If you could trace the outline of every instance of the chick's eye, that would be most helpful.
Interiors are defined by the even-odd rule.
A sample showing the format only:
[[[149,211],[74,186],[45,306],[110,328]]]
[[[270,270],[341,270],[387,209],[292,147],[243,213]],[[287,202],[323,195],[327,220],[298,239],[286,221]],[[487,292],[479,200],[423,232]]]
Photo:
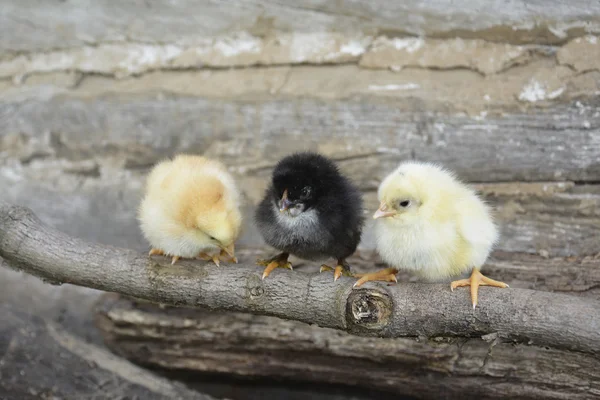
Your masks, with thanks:
[[[216,241],[216,238],[212,236],[209,235],[209,238],[214,241]]]
[[[404,208],[408,207],[410,205],[410,201],[408,200],[403,200],[399,202],[399,205]]]
[[[306,197],[307,196],[309,196],[311,192],[311,188],[307,186],[302,189],[302,195]]]

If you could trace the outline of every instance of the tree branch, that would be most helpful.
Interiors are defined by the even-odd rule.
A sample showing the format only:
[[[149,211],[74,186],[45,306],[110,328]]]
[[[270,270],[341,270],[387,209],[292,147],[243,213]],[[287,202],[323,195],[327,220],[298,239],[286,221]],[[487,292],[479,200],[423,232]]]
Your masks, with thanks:
[[[184,261],[173,266],[163,257],[149,257],[134,251],[93,244],[71,237],[45,225],[29,210],[22,207],[2,204],[0,208],[0,255],[8,266],[30,273],[55,284],[68,283],[122,294],[164,304],[237,311],[274,316],[344,330],[356,335],[389,337],[416,336],[451,336],[474,337],[496,333],[502,338],[596,354],[600,352],[600,301],[532,290],[484,288],[480,289],[480,306],[473,312],[466,291],[450,292],[448,284],[401,284],[390,286],[372,282],[357,290],[352,289],[354,279],[344,278],[334,283],[330,274],[307,274],[298,272],[276,271],[265,281],[261,280],[261,269],[249,263],[217,267],[198,261]]]

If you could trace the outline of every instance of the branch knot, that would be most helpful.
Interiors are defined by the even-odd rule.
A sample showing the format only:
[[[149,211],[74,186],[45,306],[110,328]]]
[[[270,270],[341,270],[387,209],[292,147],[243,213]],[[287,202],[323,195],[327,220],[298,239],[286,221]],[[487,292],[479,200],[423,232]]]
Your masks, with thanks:
[[[346,314],[347,325],[354,331],[360,331],[364,333],[379,331],[386,327],[389,323],[393,307],[393,301],[387,293],[371,289],[363,289],[359,290],[355,290],[349,295],[347,303]]]

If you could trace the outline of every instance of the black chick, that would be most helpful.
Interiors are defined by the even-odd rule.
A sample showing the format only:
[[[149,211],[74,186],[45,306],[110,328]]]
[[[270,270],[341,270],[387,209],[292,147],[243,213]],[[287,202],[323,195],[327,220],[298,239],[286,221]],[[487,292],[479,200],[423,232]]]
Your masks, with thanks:
[[[332,257],[337,260],[334,276],[335,281],[343,274],[351,275],[349,266],[345,260],[354,253],[360,240],[364,221],[362,214],[362,201],[360,192],[350,181],[341,174],[333,161],[321,155],[309,151],[290,155],[280,160],[274,169],[271,182],[256,212],[256,220],[258,228],[267,243],[282,252],[275,257],[265,260],[258,260],[258,264],[266,266],[263,275],[263,280],[277,267],[292,269],[291,263],[287,260],[290,254],[309,260],[317,260]],[[321,270],[332,270],[328,265],[322,265]]]

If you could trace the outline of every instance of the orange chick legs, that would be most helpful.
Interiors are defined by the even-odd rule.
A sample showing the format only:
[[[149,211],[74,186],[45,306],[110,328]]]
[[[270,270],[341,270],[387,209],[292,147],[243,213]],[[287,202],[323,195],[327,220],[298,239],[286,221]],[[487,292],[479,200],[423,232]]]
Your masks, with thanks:
[[[220,266],[220,262],[222,257],[224,257],[224,261],[237,263],[238,262],[237,257],[233,256],[230,256],[226,251],[222,249],[218,254],[211,255],[207,253],[203,252],[199,253],[198,257],[204,260],[212,260],[215,264],[216,266]]]
[[[506,288],[510,286],[505,283],[491,279],[486,277],[477,269],[473,269],[470,279],[464,279],[458,280],[451,282],[451,289],[453,292],[455,288],[465,286],[470,286],[471,292],[471,298],[473,306],[473,309],[475,309],[478,302],[478,290],[479,286],[490,286],[502,288]]]
[[[153,248],[152,248],[149,253],[150,256],[155,255],[165,255],[164,251],[159,249]],[[171,263],[172,265],[176,263],[180,258],[179,256],[172,256],[172,261]]]
[[[211,260],[218,266],[220,265],[221,257],[226,256],[225,261],[229,262],[233,262],[237,263],[238,261],[234,255],[233,257],[228,254],[223,250],[218,254],[214,255],[210,255],[203,252],[198,255],[199,258],[206,260]],[[167,255],[162,249],[152,248],[149,252],[149,256],[156,255]],[[179,256],[172,256],[172,260],[171,265],[175,264],[181,257]]]
[[[260,259],[256,261],[258,265],[266,266],[262,276],[263,281],[275,268],[284,268],[288,269],[293,270],[292,265],[288,260],[289,253],[280,253],[274,257],[267,259]]]
[[[371,281],[397,282],[396,274],[399,272],[397,268],[387,268],[375,272],[362,274],[353,274],[353,277],[359,278],[353,287],[359,287],[365,283]]]
[[[322,265],[320,269],[320,273],[327,271],[334,271],[334,281],[337,281],[342,275],[347,276],[354,276],[350,271],[350,266],[346,261],[342,259],[338,259],[337,264],[335,268],[333,268],[325,264]]]

